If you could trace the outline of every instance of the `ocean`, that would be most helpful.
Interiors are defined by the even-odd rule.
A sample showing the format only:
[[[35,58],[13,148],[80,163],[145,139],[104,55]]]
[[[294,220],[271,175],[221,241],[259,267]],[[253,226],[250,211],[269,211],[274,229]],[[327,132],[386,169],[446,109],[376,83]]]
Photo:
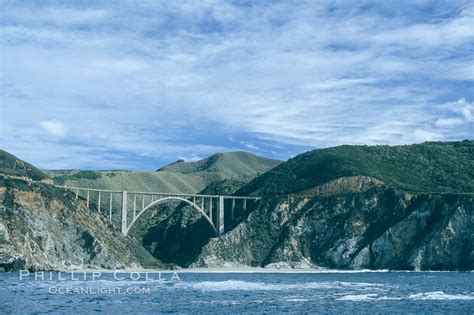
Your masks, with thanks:
[[[109,272],[95,273],[90,272],[62,273],[0,273],[0,314],[20,313],[55,314],[73,313],[77,314],[104,313],[124,314],[183,313],[326,313],[330,314],[353,313],[445,313],[474,314],[474,272],[318,272],[314,273],[254,272],[147,272],[133,273],[120,271],[116,273]]]

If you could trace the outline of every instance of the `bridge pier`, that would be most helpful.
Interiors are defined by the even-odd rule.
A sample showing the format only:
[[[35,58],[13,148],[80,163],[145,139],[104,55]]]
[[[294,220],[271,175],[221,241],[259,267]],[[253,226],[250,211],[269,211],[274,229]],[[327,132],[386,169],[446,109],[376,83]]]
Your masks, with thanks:
[[[112,222],[112,207],[113,197],[113,193],[110,193],[109,206],[109,220],[111,224]]]
[[[235,203],[235,199],[232,199],[231,215],[231,220],[234,221],[234,217]]]
[[[223,196],[219,196],[219,206],[218,225],[218,232],[219,236],[223,235],[224,233],[224,198]]]
[[[98,192],[98,212],[100,215],[101,211],[101,192]]]
[[[121,223],[122,221],[121,228],[121,233],[126,236],[127,234],[127,207],[128,209],[127,202],[127,191],[123,191],[122,194],[122,214]]]
[[[213,222],[213,209],[212,202],[212,198],[213,197],[209,198],[209,213],[210,221]]]

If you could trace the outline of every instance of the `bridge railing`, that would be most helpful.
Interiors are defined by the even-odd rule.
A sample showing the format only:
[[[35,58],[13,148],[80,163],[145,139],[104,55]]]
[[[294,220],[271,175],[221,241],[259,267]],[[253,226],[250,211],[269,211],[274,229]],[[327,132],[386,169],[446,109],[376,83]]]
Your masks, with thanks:
[[[147,195],[173,196],[186,197],[209,198],[218,198],[222,196],[225,199],[237,199],[258,200],[262,197],[243,196],[221,195],[194,194],[188,193],[180,193],[158,192],[136,191],[130,191],[126,190],[128,194]],[[111,190],[92,188],[87,188],[71,186],[63,185],[54,185],[55,187],[60,188],[67,190],[92,191],[91,192],[117,193],[121,193],[125,190]]]

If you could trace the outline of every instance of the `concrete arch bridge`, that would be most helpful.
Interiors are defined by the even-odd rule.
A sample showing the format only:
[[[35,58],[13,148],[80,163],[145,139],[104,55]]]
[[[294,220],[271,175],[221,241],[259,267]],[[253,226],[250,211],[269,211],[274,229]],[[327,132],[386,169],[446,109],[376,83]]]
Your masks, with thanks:
[[[114,214],[120,213],[121,229],[121,233],[126,236],[137,221],[146,211],[156,205],[170,201],[177,201],[185,203],[191,206],[205,218],[216,236],[218,237],[225,233],[225,224],[224,220],[226,211],[230,211],[230,216],[233,220],[236,203],[240,202],[245,212],[249,202],[257,202],[261,197],[213,195],[172,193],[108,190],[91,188],[60,186],[55,186],[64,190],[73,192],[75,195],[75,199],[84,198],[87,206],[89,209],[93,203],[99,214],[106,215],[111,223],[113,222],[112,218]],[[230,207],[225,207],[227,200],[230,200]]]

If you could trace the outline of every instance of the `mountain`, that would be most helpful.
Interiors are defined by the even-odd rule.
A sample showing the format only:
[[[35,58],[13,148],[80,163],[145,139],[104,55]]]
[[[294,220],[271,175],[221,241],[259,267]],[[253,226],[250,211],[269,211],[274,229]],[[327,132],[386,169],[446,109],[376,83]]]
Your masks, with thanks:
[[[233,152],[219,153],[198,161],[192,162],[184,162],[183,160],[179,160],[158,170],[162,172],[166,171],[174,173],[186,174],[206,172],[209,173],[216,173],[225,178],[237,178],[241,176],[249,176],[254,177],[276,166],[281,163],[281,161],[260,157],[250,153],[241,151]]]
[[[229,152],[216,154],[208,158],[195,162],[178,161],[162,168],[155,172],[133,171],[96,171],[60,170],[44,171],[59,185],[78,186],[117,190],[169,192],[176,193],[196,193],[202,190],[212,182],[229,179],[236,179],[246,182],[276,166],[282,162],[261,157],[245,152]]]
[[[112,269],[130,267],[167,267],[152,256],[134,239],[125,237],[108,223],[106,219],[86,208],[83,200],[76,201],[73,195],[42,181],[48,177],[43,173],[29,164],[4,151],[0,151],[0,271],[31,270],[64,270],[82,268],[101,268]]]
[[[263,197],[258,207],[252,211],[243,213],[237,226],[219,239],[212,239],[203,248],[191,266],[198,267],[232,266],[248,265],[298,268],[317,267],[348,269],[471,270],[474,266],[474,234],[471,229],[474,218],[474,141],[469,141],[455,142],[433,142],[403,146],[343,146],[311,151],[295,157],[253,180],[238,190],[236,194],[251,194]]]
[[[399,146],[341,146],[311,151],[297,156],[280,165],[271,171],[257,178],[239,192],[245,194],[279,194],[298,193],[311,188],[337,179],[358,176],[374,178],[387,184],[407,191],[426,192],[474,192],[474,161],[473,157],[474,141],[466,141],[459,142],[428,142],[420,144]]]

